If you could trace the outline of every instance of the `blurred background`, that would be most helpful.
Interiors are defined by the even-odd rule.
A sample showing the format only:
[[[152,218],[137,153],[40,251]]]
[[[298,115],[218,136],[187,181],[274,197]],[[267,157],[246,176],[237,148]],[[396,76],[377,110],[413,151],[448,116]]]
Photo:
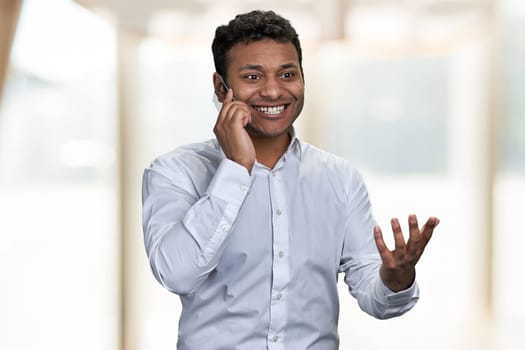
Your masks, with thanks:
[[[142,243],[141,216],[141,175],[151,160],[181,144],[209,139],[217,112],[213,104],[211,41],[216,27],[229,21],[235,14],[255,9],[272,9],[291,20],[302,40],[306,83],[306,107],[295,128],[303,139],[347,158],[365,174],[378,223],[389,233],[389,218],[418,214],[421,221],[434,214],[442,221],[417,268],[422,300],[408,315],[380,322],[362,313],[341,281],[340,349],[449,349],[504,350],[525,349],[525,307],[522,301],[525,235],[521,219],[525,205],[525,2],[521,0],[131,0],[0,0],[0,349],[45,349],[150,350],[175,349],[180,305],[178,297],[162,289],[151,275]]]

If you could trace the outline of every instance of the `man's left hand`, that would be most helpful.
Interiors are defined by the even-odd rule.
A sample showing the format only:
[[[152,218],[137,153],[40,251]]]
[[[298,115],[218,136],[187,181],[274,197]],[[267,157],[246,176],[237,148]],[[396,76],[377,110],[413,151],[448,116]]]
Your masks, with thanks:
[[[420,230],[419,228],[416,215],[410,215],[408,219],[409,229],[410,233],[408,242],[405,241],[399,222],[397,218],[391,219],[391,224],[394,236],[395,250],[389,250],[384,241],[381,230],[377,225],[374,229],[374,236],[377,247],[382,260],[382,265],[380,269],[380,276],[384,284],[390,289],[395,292],[401,291],[410,287],[413,283],[415,279],[415,267],[421,256],[433,233],[434,228],[439,224],[439,220],[435,217],[430,217]]]

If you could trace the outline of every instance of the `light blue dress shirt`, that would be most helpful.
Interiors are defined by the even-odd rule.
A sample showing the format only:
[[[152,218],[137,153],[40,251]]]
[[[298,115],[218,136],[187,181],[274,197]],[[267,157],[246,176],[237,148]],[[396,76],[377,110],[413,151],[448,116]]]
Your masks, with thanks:
[[[356,298],[362,310],[378,318],[388,318],[400,315],[412,308],[418,299],[419,292],[416,282],[406,291],[393,293],[379,279],[380,258],[373,238],[373,219],[367,191],[361,175],[344,160],[299,140],[294,136],[287,151],[272,170],[256,162],[250,175],[245,168],[226,158],[216,140],[181,147],[156,159],[143,175],[143,227],[146,251],[155,277],[164,287],[180,296],[182,302],[177,349],[182,350],[262,349],[277,350],[330,350],[339,348],[338,325],[339,304],[337,284],[339,272],[343,272],[351,294]]]

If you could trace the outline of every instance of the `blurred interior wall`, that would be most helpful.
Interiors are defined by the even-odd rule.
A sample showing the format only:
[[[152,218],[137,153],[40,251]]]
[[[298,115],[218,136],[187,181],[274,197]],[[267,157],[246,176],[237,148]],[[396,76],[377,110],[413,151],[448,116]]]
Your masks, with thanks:
[[[0,0],[0,103],[1,101],[3,88],[7,72],[11,46],[13,41],[14,33],[15,33],[21,6],[21,0]]]
[[[511,305],[512,300],[519,300],[517,291],[515,299],[507,298],[509,289],[519,290],[520,282],[515,282],[517,274],[509,274],[510,278],[495,276],[506,283],[492,282],[492,216],[494,211],[492,197],[494,180],[497,125],[500,111],[497,81],[501,78],[496,58],[490,56],[491,51],[496,57],[500,52],[495,38],[486,38],[488,31],[480,38],[472,39],[473,43],[463,45],[457,52],[447,53],[444,74],[450,71],[450,83],[442,90],[452,95],[444,101],[450,101],[450,130],[447,139],[449,159],[447,176],[440,175],[429,178],[420,174],[395,179],[387,172],[375,181],[370,181],[376,204],[384,203],[381,217],[386,217],[394,210],[404,212],[391,199],[403,197],[400,203],[415,204],[422,192],[442,192],[447,201],[437,200],[432,196],[417,208],[435,213],[457,213],[458,220],[454,221],[454,215],[448,214],[442,217],[444,226],[433,242],[432,253],[425,257],[426,263],[421,265],[425,296],[417,309],[405,318],[381,324],[365,318],[357,310],[353,314],[354,304],[348,304],[342,316],[342,339],[351,339],[351,343],[364,350],[382,348],[373,344],[390,341],[389,333],[406,325],[421,326],[421,331],[408,347],[417,348],[417,342],[428,343],[426,349],[504,349],[490,344],[490,331],[485,312],[491,316],[493,286],[499,288],[496,292],[512,312],[501,326],[513,347],[504,347],[505,350],[524,349],[515,343],[521,334],[523,315],[515,305]],[[184,96],[178,86],[183,85],[185,90],[191,91],[191,95],[208,97],[208,93],[197,89],[197,85],[179,84],[186,80],[201,82],[187,62],[200,56],[188,48],[189,39],[160,47],[174,49],[161,51],[167,57],[162,57],[160,68],[157,60],[148,60],[153,56],[161,56],[152,47],[159,49],[159,41],[133,25],[124,26],[119,17],[117,42],[118,58],[116,74],[118,78],[118,139],[116,143],[118,163],[118,196],[120,216],[117,220],[121,226],[117,251],[108,249],[104,262],[113,260],[113,254],[118,254],[118,272],[108,273],[108,279],[98,277],[91,280],[101,281],[101,285],[119,285],[120,292],[115,299],[119,309],[120,347],[107,342],[108,349],[123,349],[130,350],[171,348],[176,341],[176,323],[180,307],[178,299],[160,287],[152,278],[143,249],[140,220],[140,181],[143,168],[160,151],[189,139],[202,139],[192,130],[203,128],[196,117],[210,113],[197,113],[184,105],[191,105],[190,101],[184,101]],[[342,82],[338,90],[334,88],[334,77],[344,76],[342,71],[349,71],[352,79],[372,80],[377,83],[386,81],[371,73],[383,67],[406,67],[392,64],[398,57],[372,55],[366,59],[374,62],[367,66],[354,59],[337,63],[337,57],[354,57],[362,52],[351,47],[341,39],[349,36],[345,27],[345,13],[357,12],[343,0],[319,1],[316,15],[320,20],[320,34],[314,46],[319,45],[321,54],[315,51],[309,55],[309,86],[311,108],[317,116],[328,115],[326,99],[333,95],[334,90],[344,91],[348,100],[356,99],[356,92],[349,91],[354,85]],[[7,64],[21,4],[18,0],[0,0],[0,74],[0,93],[7,70]],[[350,118],[345,99],[336,113],[323,118],[309,118],[307,128],[311,137],[320,145],[326,145],[328,139],[337,139],[335,130],[356,124],[346,124]],[[460,283],[459,294],[444,302],[439,302],[446,293],[440,293],[444,280],[449,282],[455,278],[464,282]],[[54,328],[38,327],[28,324],[22,315],[19,322],[22,335],[38,329],[51,334]],[[432,320],[433,328],[440,330],[433,341],[423,337],[432,335],[418,318]],[[432,90],[432,85],[417,81],[418,90],[428,88],[430,94],[440,87]],[[69,290],[56,282],[47,284],[65,294]],[[172,82],[166,85],[160,84],[155,75],[157,67],[164,80]],[[101,243],[107,242],[107,236],[102,239],[98,238],[88,241],[95,243],[99,252]],[[101,297],[91,303],[103,309],[105,304],[98,300],[114,300]],[[183,65],[190,73],[181,76],[181,70],[167,68]],[[501,270],[510,271],[511,265],[520,266],[520,262],[504,265],[500,261]],[[71,236],[72,246],[77,246],[82,234]],[[94,250],[90,247],[83,266],[89,264]],[[324,66],[335,64],[335,70],[319,69],[319,59]],[[49,42],[61,40],[47,37],[46,48],[55,55]],[[344,285],[342,301],[354,302],[348,297],[347,289]],[[392,94],[386,105],[398,98],[402,107],[403,100],[398,95]],[[103,0],[76,0],[86,4],[103,3]],[[19,35],[28,16],[22,14],[19,27]],[[421,65],[422,60],[412,60],[408,53],[405,61]],[[389,93],[388,89],[377,92],[376,100],[383,102],[381,93]],[[62,305],[62,310],[53,310],[53,315],[64,315],[66,307]],[[315,73],[327,79],[326,84],[319,84],[320,78],[314,78]],[[512,255],[504,250],[505,262],[512,261]],[[88,324],[101,323],[98,318],[88,319]],[[404,188],[410,188],[415,198],[406,195]],[[193,112],[193,119],[183,117],[189,110]],[[56,125],[65,124],[67,119],[57,119]],[[417,70],[406,69],[407,75],[416,74]],[[12,120],[21,120],[20,114],[10,116]],[[496,231],[500,240],[507,240],[506,236]],[[369,68],[362,74],[354,67]],[[70,95],[60,95],[60,100],[71,99]],[[334,119],[338,113],[345,115],[345,119]],[[380,340],[374,339],[372,334],[383,334]],[[188,60],[178,60],[173,57],[189,56]],[[40,304],[46,298],[39,298],[33,305]],[[509,288],[509,281],[515,283],[517,288]],[[117,333],[111,328],[107,333],[112,336]],[[38,115],[31,115],[31,121],[38,120]],[[198,70],[206,70],[208,66],[200,65]],[[509,228],[518,226],[505,221]],[[11,96],[6,92],[6,106]],[[106,209],[110,218],[115,212]],[[72,330],[79,327],[70,321]],[[42,266],[53,266],[52,264],[39,262]],[[98,317],[104,313],[95,308]],[[446,254],[447,262],[439,261]],[[509,210],[500,209],[510,217]],[[65,191],[71,193],[71,187],[65,187]],[[78,333],[90,333],[81,328]],[[16,43],[12,54],[19,49]],[[103,293],[114,290],[106,287]],[[398,89],[407,88],[400,83]],[[113,123],[112,119],[108,118],[106,123]],[[375,125],[383,125],[380,119]],[[87,94],[92,94],[92,90],[87,89]],[[84,120],[82,125],[91,125]],[[511,194],[517,195],[513,187]],[[106,265],[101,271],[109,270]],[[488,86],[495,90],[489,92]],[[401,75],[389,75],[395,78]],[[47,101],[49,95],[43,95]],[[71,134],[68,138],[79,135]],[[372,115],[366,119],[376,118]]]

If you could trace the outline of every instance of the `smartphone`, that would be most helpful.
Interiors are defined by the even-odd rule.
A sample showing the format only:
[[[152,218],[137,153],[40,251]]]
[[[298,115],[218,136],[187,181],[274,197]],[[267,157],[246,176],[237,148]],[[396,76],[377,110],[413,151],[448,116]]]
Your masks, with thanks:
[[[218,77],[223,86],[225,90],[225,93],[227,93],[229,89],[229,88],[222,76],[218,74]],[[234,96],[232,98],[234,102],[237,99]]]
[[[225,93],[226,92],[230,89],[229,88],[225,81],[220,74],[219,76],[218,74],[218,77],[220,81],[223,85],[225,89]]]

